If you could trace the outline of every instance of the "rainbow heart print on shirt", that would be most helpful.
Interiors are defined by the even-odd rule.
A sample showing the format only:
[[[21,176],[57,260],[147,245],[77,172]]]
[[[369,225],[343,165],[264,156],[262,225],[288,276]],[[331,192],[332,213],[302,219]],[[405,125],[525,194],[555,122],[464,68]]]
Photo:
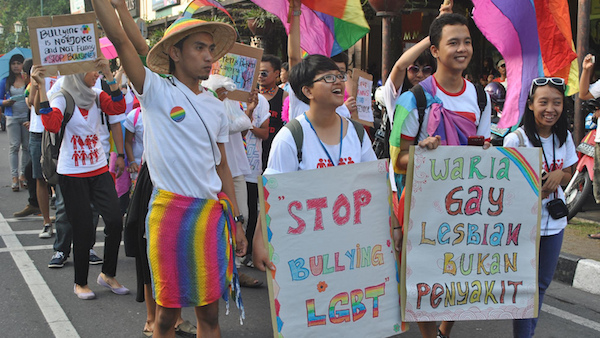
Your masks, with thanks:
[[[171,119],[176,122],[180,122],[184,120],[185,116],[185,111],[182,107],[178,106],[175,107],[171,109],[170,115]]]

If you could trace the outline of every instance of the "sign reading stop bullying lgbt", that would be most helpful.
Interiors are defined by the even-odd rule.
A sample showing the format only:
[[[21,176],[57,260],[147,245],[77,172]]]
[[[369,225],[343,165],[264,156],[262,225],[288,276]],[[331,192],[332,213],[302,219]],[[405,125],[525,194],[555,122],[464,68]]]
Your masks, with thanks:
[[[274,175],[262,176],[261,205],[264,234],[268,243],[271,259],[277,269],[269,274],[269,287],[274,337],[332,337],[336,336],[371,337],[387,337],[405,331],[400,319],[399,295],[394,247],[390,232],[389,184],[387,177],[387,161],[382,160],[370,162]]]
[[[402,282],[403,320],[410,321],[511,319],[537,317],[538,301],[537,271],[540,215],[541,211],[540,187],[541,155],[539,148],[508,148],[494,147],[484,151],[481,147],[458,147],[442,146],[433,151],[411,146],[411,159],[407,176],[405,215]]]

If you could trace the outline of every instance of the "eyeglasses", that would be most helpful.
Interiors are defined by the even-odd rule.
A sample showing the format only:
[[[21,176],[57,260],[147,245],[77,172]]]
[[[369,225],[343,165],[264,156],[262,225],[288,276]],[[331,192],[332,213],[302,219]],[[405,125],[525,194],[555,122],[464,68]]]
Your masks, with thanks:
[[[433,68],[430,66],[419,67],[414,65],[407,67],[407,69],[408,71],[415,75],[419,73],[420,70],[425,76],[431,75]]]
[[[530,97],[533,96],[533,89],[536,87],[544,86],[550,83],[556,86],[561,87],[563,92],[565,89],[565,82],[563,78],[553,77],[541,77],[533,79],[530,90],[529,95]]]
[[[337,78],[338,79],[342,82],[346,82],[348,78],[346,73],[343,73],[339,74],[327,74],[312,81],[311,84],[319,81],[323,81],[327,83],[335,83]]]
[[[504,64],[502,64],[497,67],[501,68],[505,68],[507,66]]]
[[[269,72],[267,71],[261,71],[259,74],[260,77],[267,77],[269,74]]]

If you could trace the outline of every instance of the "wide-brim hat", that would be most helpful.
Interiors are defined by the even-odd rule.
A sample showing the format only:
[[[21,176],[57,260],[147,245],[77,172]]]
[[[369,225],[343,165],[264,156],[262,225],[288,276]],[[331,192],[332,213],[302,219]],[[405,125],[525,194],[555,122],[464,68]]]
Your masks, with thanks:
[[[166,30],[163,37],[148,53],[146,62],[148,67],[153,71],[161,74],[165,74],[169,73],[169,58],[168,51],[170,47],[189,35],[202,32],[208,33],[212,35],[215,44],[215,48],[212,54],[214,62],[226,54],[231,48],[235,42],[237,35],[235,29],[229,24],[218,22],[209,22],[201,20],[189,18],[179,18]]]

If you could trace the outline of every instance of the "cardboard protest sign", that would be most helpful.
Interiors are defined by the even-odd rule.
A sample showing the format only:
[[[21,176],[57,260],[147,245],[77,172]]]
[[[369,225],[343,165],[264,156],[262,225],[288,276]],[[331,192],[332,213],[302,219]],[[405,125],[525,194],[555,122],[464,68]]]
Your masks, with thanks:
[[[484,151],[481,147],[443,146],[430,151],[412,146],[405,191],[405,206],[402,280],[403,319],[409,321],[514,319],[537,317],[538,301],[537,267],[538,263],[539,228],[541,210],[540,186],[541,158],[540,148],[508,148],[494,147]]]
[[[238,43],[235,43],[231,50],[223,57],[213,64],[211,74],[218,74],[233,79],[238,89],[228,93],[227,98],[234,100],[247,102],[252,89],[255,88],[258,77],[260,62],[262,58],[263,50]]]
[[[271,259],[277,268],[268,277],[274,337],[332,337],[337,336],[370,337],[388,337],[406,330],[400,319],[399,296],[394,246],[390,233],[390,193],[387,175],[387,161],[382,160],[370,162],[274,175],[261,176],[261,212],[265,241],[268,245]]]
[[[95,61],[99,55],[98,33],[96,27],[96,17],[94,12],[79,14],[28,18],[28,25],[30,29],[30,42],[32,50],[33,61],[35,65],[41,65],[45,67],[47,76],[64,75],[86,72],[95,70]]]
[[[353,69],[351,81],[348,82],[351,95],[356,98],[357,112],[351,112],[351,118],[358,121],[364,125],[367,125],[373,127],[374,118],[372,108],[372,100],[371,96],[373,85],[373,77],[372,75],[358,69]]]

